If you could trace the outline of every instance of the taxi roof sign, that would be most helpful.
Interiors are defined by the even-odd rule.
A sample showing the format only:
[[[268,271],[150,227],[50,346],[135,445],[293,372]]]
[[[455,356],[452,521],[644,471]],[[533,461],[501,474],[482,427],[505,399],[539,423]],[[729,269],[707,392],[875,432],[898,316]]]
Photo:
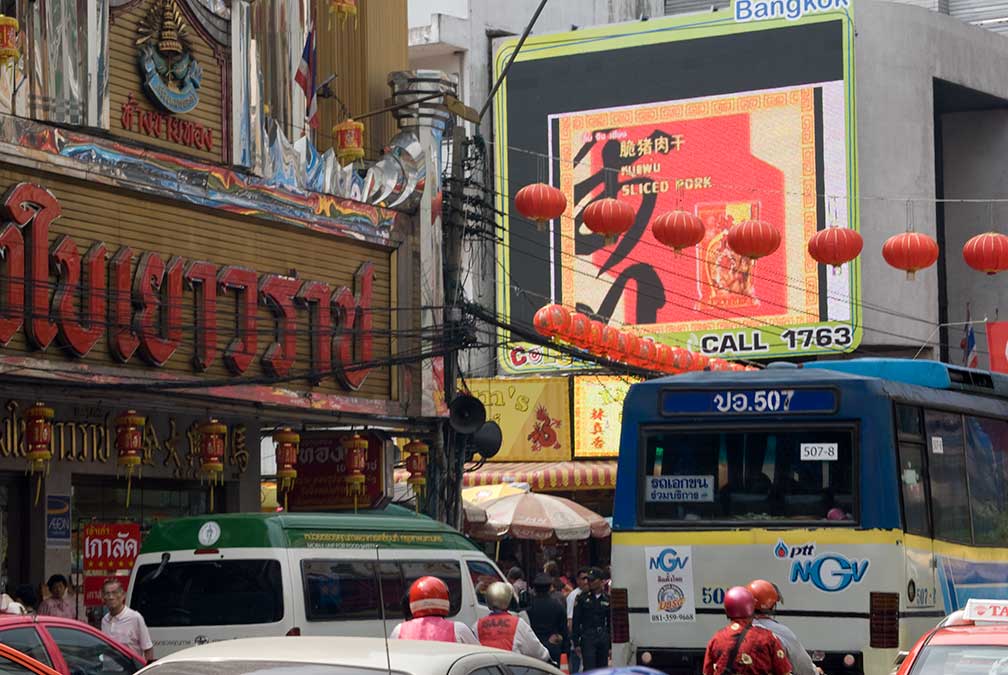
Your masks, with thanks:
[[[967,620],[989,622],[1001,622],[1008,623],[1008,600],[999,600],[977,599],[973,598],[968,600],[964,610],[964,616]]]

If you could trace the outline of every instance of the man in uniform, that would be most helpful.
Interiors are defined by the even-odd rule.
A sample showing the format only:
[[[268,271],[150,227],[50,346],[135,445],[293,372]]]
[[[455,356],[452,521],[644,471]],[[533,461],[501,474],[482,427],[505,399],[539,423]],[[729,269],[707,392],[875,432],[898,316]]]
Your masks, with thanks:
[[[774,583],[761,579],[757,579],[750,582],[748,586],[755,599],[755,615],[754,624],[770,631],[776,636],[781,643],[793,667],[794,675],[818,675],[819,670],[813,663],[807,652],[792,630],[774,618],[776,604],[781,601],[779,590]]]
[[[440,579],[429,575],[418,579],[411,585],[409,593],[409,612],[412,617],[395,626],[389,639],[397,639],[454,642],[472,644],[480,644],[468,626],[463,623],[446,619],[450,612],[450,602],[448,586]]]
[[[555,579],[542,571],[532,580],[533,598],[527,610],[530,625],[536,635],[549,652],[551,661],[556,664],[560,663],[561,657],[568,645],[568,627],[565,608],[561,601],[557,600],[550,592]]]
[[[582,668],[586,671],[607,666],[610,652],[610,605],[609,596],[604,592],[603,572],[597,567],[591,567],[587,574],[589,586],[588,590],[580,594],[576,599],[573,612],[571,634],[572,643],[581,659]]]
[[[752,623],[755,609],[755,599],[749,588],[737,586],[728,590],[725,595],[724,608],[729,621],[728,625],[716,632],[707,645],[703,668],[703,675],[791,675],[791,665],[781,644],[771,632]]]
[[[486,603],[491,609],[491,613],[478,621],[474,630],[481,645],[515,652],[545,661],[550,661],[550,654],[527,622],[508,611],[514,596],[512,586],[508,583],[498,581],[490,585],[485,592]]]

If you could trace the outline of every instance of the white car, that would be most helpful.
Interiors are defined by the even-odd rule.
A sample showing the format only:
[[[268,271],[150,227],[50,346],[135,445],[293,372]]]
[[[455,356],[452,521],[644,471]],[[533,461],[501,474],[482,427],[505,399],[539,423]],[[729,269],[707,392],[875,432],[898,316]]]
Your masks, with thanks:
[[[474,645],[428,641],[386,640],[379,638],[320,636],[307,637],[271,637],[228,640],[185,649],[171,654],[138,671],[137,675],[293,675],[366,675],[369,671],[402,675],[564,675],[561,671],[542,661],[511,652]]]

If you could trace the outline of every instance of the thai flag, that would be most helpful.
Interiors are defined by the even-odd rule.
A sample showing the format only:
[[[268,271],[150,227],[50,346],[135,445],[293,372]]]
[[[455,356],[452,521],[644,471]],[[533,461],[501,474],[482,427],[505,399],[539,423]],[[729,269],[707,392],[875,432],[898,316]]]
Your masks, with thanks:
[[[309,127],[314,128],[318,126],[318,117],[317,100],[315,88],[316,74],[316,63],[315,32],[313,27],[308,31],[300,63],[295,76],[295,81],[303,89],[306,99],[306,117]]]
[[[960,345],[963,350],[964,356],[963,365],[970,368],[978,368],[979,362],[974,329],[970,317],[970,308],[967,302],[966,322],[965,335]]]

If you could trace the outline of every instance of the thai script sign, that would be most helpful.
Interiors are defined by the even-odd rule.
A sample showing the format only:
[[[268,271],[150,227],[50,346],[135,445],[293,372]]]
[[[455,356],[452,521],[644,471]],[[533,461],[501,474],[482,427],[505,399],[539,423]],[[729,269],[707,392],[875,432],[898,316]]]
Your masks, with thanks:
[[[692,569],[692,551],[690,546],[672,548],[668,547],[646,547],[645,554],[650,622],[655,623],[678,623],[695,621],[695,602]]]
[[[83,548],[84,572],[99,571],[111,572],[131,569],[139,552],[140,544],[140,526],[135,523],[123,523],[111,524],[93,523],[85,526]]]
[[[120,122],[123,129],[144,134],[153,138],[159,138],[200,150],[211,152],[214,151],[213,130],[197,122],[183,119],[163,112],[144,110],[130,93],[127,100],[122,105]]]
[[[346,463],[346,451],[341,442],[348,434],[321,433],[317,434],[302,433],[300,443],[297,467],[298,475],[288,498],[289,511],[315,511],[341,509],[353,509],[355,505],[354,497],[348,493],[346,478],[348,474]],[[375,434],[361,434],[368,441],[364,472],[364,494],[357,498],[356,504],[357,508],[371,508],[385,496],[383,451],[386,443]]]

